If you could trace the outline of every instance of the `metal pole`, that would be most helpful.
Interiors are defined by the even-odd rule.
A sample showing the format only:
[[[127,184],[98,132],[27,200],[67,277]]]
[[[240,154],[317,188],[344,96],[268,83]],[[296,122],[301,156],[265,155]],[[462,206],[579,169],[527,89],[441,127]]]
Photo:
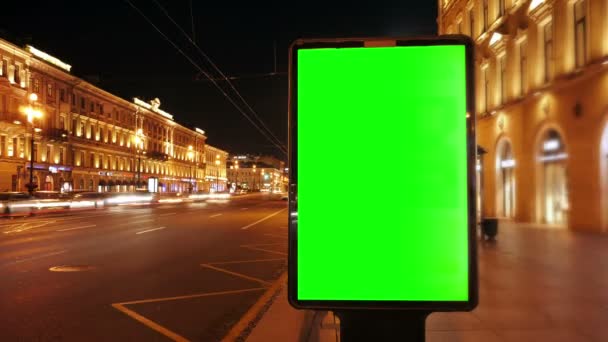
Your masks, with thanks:
[[[31,124],[32,132],[30,143],[30,178],[28,186],[28,191],[30,195],[33,195],[34,191],[33,178],[33,174],[34,154],[34,128],[33,123]]]
[[[137,183],[136,188],[140,186],[141,178],[141,154],[139,150],[138,153],[138,158],[137,175],[137,179],[138,179]]]
[[[216,170],[216,192],[219,192],[219,164]]]

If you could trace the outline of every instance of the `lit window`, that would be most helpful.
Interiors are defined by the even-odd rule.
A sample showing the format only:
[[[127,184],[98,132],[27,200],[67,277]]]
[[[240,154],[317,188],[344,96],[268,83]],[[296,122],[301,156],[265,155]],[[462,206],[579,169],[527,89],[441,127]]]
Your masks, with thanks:
[[[575,64],[577,68],[581,67],[585,64],[586,60],[586,0],[580,0],[574,4],[574,26],[575,30],[574,34],[575,42]]]
[[[547,83],[552,77],[552,71],[553,49],[553,35],[552,26],[553,28],[551,21],[545,25],[543,29],[544,49],[543,48],[544,54],[544,79]]]
[[[500,99],[499,97],[499,102],[501,105],[505,103],[506,99],[506,58],[504,54],[503,56],[499,57],[498,60],[498,79],[499,93]]]
[[[520,95],[524,95],[527,90],[527,43],[524,39],[519,45],[520,67]]]

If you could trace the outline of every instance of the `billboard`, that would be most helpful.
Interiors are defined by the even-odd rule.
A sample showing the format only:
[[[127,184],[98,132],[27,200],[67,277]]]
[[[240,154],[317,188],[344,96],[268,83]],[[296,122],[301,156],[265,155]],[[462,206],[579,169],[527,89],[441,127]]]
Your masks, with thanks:
[[[471,41],[463,35],[433,39],[395,40],[356,39],[334,40],[299,40],[293,43],[290,52],[289,145],[290,166],[289,239],[289,300],[297,308],[388,308],[442,310],[471,310],[477,303],[477,280],[475,238],[475,168],[474,113],[472,63],[473,53]],[[329,171],[323,178],[332,183],[319,186],[320,173]]]

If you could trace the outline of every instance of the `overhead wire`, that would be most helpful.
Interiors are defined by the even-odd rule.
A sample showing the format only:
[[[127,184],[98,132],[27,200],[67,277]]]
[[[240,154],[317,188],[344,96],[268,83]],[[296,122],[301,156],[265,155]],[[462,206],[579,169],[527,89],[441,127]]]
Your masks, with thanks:
[[[175,43],[156,26],[142,11],[129,0],[123,0],[126,2],[139,14],[166,40],[182,55],[196,68],[204,75],[211,80],[211,81],[216,87],[245,118],[267,139],[284,154],[287,155],[287,150],[283,145],[276,142],[268,136],[268,134],[257,125],[231,97],[220,87],[216,81],[212,79],[208,73],[202,68],[189,56]]]
[[[231,79],[222,72],[222,71],[211,59],[198,45],[185,31],[171,16],[165,8],[156,0],[152,0],[166,16],[178,29],[188,40],[207,61],[220,75],[224,81],[226,81],[230,88],[235,92],[238,97],[245,105],[251,113],[277,142],[285,148],[285,145],[273,133],[255,111],[243,97],[230,80]],[[275,67],[274,74],[276,74],[276,54],[274,64]],[[205,74],[205,76],[211,80],[209,76]],[[275,48],[276,50],[276,43]]]

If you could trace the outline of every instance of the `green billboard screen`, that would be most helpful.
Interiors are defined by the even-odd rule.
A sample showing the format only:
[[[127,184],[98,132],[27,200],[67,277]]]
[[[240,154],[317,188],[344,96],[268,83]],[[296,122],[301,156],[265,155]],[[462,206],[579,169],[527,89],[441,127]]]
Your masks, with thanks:
[[[468,44],[452,41],[448,44],[410,44],[380,47],[368,47],[352,44],[334,46],[321,44],[297,45],[292,49],[291,110],[291,164],[294,189],[290,203],[290,300],[297,306],[356,306],[359,302],[371,306],[397,305],[451,303],[448,308],[465,308],[475,301],[472,285],[471,211],[474,204],[470,199],[472,131],[468,87]]]

